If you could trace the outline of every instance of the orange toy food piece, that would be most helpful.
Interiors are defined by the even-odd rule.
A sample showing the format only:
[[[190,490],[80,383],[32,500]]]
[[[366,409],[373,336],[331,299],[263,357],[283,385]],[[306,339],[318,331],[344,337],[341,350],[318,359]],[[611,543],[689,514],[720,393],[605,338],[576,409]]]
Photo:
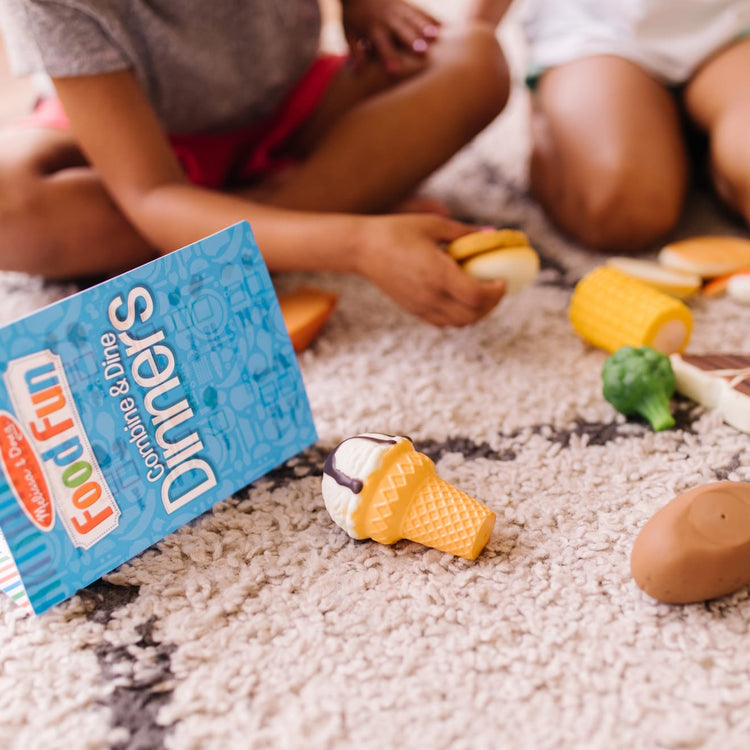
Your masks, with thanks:
[[[750,274],[750,266],[745,266],[735,271],[718,276],[706,282],[702,289],[702,296],[715,297],[725,293],[729,282],[733,276],[743,274]]]
[[[731,236],[700,236],[667,244],[659,251],[658,262],[667,267],[695,273],[706,279],[732,273],[750,264],[750,240]]]
[[[750,483],[721,481],[703,485],[679,495],[654,515],[643,528],[636,539],[631,556],[631,572],[636,582],[647,594],[663,602],[674,603],[698,602],[729,594],[750,583]]]
[[[295,351],[300,352],[307,348],[321,331],[336,306],[338,297],[335,293],[308,286],[303,286],[291,291],[279,295],[279,302],[286,327]]]

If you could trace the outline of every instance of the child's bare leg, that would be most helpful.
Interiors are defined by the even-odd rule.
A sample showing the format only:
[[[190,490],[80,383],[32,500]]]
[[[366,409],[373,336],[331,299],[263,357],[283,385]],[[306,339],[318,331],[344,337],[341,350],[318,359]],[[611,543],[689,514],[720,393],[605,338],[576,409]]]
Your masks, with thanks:
[[[373,69],[360,78],[342,76],[332,87],[315,115],[299,135],[299,148],[312,150],[309,160],[276,190],[278,205],[312,210],[373,211],[387,208],[408,194],[424,178],[460,148],[501,110],[508,95],[508,70],[493,34],[485,29],[474,29],[436,42],[426,69],[398,83]],[[114,273],[148,260],[155,254],[119,212],[68,132],[46,128],[11,129],[0,132],[0,269],[43,274],[51,279]]]
[[[709,134],[711,166],[718,192],[728,205],[742,214],[750,224],[750,133],[750,39],[744,39],[716,55],[696,74],[685,90],[685,102],[689,115]]]
[[[492,29],[477,24],[459,32],[444,31],[441,39],[432,45],[424,68],[403,80],[390,79],[374,64],[358,75],[345,67],[333,83],[311,120],[297,134],[296,143],[307,156],[291,178],[285,181],[269,200],[276,205],[297,209],[329,211],[372,212],[387,210],[413,192],[416,186],[466,144],[502,110],[509,92],[509,77],[505,61]]]
[[[58,279],[114,273],[152,259],[155,255],[110,200],[93,170],[87,165],[69,132],[48,128],[12,129],[0,132],[0,269],[21,271]],[[55,253],[50,251],[49,236],[57,238]]]
[[[679,217],[686,190],[688,169],[677,106],[666,89],[631,62],[614,56],[597,56],[567,64],[548,71],[541,79],[535,96],[532,118],[533,148],[531,163],[531,188],[553,220],[572,237],[596,249],[618,253],[633,252],[648,248],[672,227]]]

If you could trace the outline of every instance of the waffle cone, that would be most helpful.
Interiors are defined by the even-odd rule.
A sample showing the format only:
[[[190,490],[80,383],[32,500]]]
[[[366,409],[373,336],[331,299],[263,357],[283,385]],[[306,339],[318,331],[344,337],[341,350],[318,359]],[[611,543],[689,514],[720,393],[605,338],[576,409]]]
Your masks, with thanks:
[[[445,552],[473,560],[477,557],[487,543],[495,523],[495,514],[482,504],[437,476],[433,461],[404,442],[396,446],[387,454],[379,471],[368,480],[364,488],[356,522],[358,533],[388,545],[405,538]]]

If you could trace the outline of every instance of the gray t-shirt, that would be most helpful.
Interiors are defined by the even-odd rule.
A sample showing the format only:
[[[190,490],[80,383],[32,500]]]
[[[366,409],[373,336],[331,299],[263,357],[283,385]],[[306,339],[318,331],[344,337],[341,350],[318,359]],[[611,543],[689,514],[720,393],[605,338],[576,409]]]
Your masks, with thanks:
[[[55,78],[132,69],[168,133],[210,132],[239,127],[267,116],[305,72],[318,53],[321,18],[317,0],[0,0],[0,15],[11,65],[17,75],[42,71]]]

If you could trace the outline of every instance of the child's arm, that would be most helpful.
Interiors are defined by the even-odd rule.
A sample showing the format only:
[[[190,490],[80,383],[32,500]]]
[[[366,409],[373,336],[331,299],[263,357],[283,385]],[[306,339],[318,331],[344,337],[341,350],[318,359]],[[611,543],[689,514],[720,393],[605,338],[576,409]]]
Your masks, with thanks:
[[[498,25],[511,4],[512,0],[470,0],[468,17],[473,20],[477,20],[489,23],[494,26]]]
[[[358,273],[370,279],[407,310],[437,325],[463,325],[473,322],[490,310],[502,297],[503,284],[481,284],[470,278],[439,247],[469,230],[467,226],[441,217],[405,214],[381,217],[295,211],[254,203],[243,198],[197,187],[186,179],[153,110],[131,72],[125,71],[106,74],[55,79],[56,88],[78,141],[120,210],[147,241],[161,252],[169,252],[241,220],[249,220],[270,270],[326,270]]]
[[[404,0],[342,0],[342,18],[345,35],[355,62],[361,66],[369,56],[373,56],[380,60],[388,72],[395,74],[410,72],[425,54],[431,42],[437,37],[440,22],[430,14]]]

